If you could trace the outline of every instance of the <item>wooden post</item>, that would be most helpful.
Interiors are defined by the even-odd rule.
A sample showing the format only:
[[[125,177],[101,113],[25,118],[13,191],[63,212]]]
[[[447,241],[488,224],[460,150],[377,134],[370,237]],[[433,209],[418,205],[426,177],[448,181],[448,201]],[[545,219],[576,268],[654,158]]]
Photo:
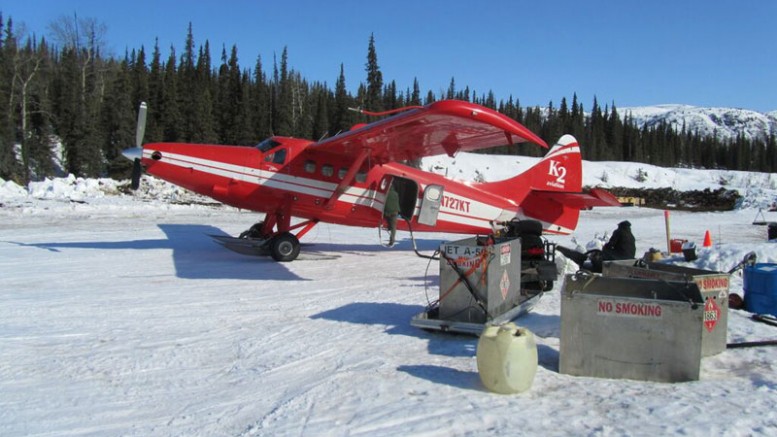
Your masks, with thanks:
[[[664,211],[665,223],[666,235],[667,249],[667,253],[671,254],[670,230],[670,222],[669,218],[670,214],[668,209]]]

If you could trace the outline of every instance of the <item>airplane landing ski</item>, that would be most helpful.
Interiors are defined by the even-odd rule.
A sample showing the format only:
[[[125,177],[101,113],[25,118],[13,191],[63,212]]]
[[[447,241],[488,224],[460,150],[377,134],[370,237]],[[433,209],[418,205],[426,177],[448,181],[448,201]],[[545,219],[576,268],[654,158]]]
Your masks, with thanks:
[[[250,238],[240,238],[222,235],[209,234],[208,236],[221,245],[230,250],[243,255],[258,256],[270,256],[269,240],[256,239]]]
[[[242,255],[267,257],[272,255],[269,240],[246,238],[241,238],[222,235],[208,234],[214,241],[227,249]],[[340,255],[311,251],[306,249],[306,251],[299,254],[296,260],[331,260],[340,258]]]

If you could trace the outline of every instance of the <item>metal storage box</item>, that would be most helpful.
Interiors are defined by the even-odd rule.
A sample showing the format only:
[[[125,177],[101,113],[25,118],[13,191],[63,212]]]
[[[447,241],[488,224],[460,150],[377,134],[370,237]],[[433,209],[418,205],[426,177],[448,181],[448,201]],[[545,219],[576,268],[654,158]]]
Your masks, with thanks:
[[[487,245],[482,243],[482,238],[474,237],[441,245],[439,319],[444,320],[478,323],[484,323],[515,307],[520,303],[521,245],[519,238]]]
[[[657,280],[605,277],[579,273],[566,276],[561,298],[560,373],[573,375],[671,382],[698,380],[701,366],[704,307],[701,293],[694,282],[672,282]]]
[[[645,262],[641,260],[623,260],[619,261],[608,261],[603,264],[603,275],[609,277],[618,277],[652,279],[695,283],[698,287],[704,300],[704,315],[702,337],[702,356],[710,356],[718,354],[726,349],[727,339],[727,327],[729,300],[730,275],[725,273],[653,262]]]

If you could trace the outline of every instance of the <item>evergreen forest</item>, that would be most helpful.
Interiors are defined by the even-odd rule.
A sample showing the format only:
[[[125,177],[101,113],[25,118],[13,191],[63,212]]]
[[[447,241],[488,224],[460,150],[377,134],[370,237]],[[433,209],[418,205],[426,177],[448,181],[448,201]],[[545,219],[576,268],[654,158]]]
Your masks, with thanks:
[[[447,91],[422,93],[418,80],[409,85],[382,78],[373,36],[368,37],[364,79],[360,77],[355,95],[347,90],[342,63],[332,89],[327,83],[311,82],[289,65],[287,49],[269,63],[258,56],[250,67],[240,66],[237,47],[223,48],[214,62],[208,41],[196,47],[190,24],[183,49],[155,47],[149,52],[143,47],[126,52],[122,58],[103,55],[105,27],[92,18],[63,17],[50,25],[51,41],[43,37],[17,35],[12,19],[0,17],[0,104],[5,109],[0,112],[0,178],[22,184],[55,175],[58,169],[82,177],[129,178],[131,163],[120,155],[123,149],[134,146],[138,103],[147,102],[150,109],[144,142],[160,141],[252,145],[271,135],[318,139],[345,131],[355,124],[375,120],[348,108],[382,111],[410,105],[421,105],[444,99],[463,99],[494,109],[520,122],[551,144],[566,132],[580,140],[584,159],[640,162],[662,166],[681,166],[773,172],[777,170],[777,146],[774,135],[765,141],[740,138],[727,142],[686,130],[676,131],[667,125],[638,126],[628,117],[622,118],[613,102],[602,107],[595,97],[588,109],[574,95],[543,107],[522,107],[517,97],[498,98],[491,92],[478,95],[467,87],[459,88],[452,77]],[[544,151],[531,144],[490,148],[489,153],[540,156]],[[61,142],[62,151],[52,150],[52,143]],[[61,154],[63,162],[55,162]]]

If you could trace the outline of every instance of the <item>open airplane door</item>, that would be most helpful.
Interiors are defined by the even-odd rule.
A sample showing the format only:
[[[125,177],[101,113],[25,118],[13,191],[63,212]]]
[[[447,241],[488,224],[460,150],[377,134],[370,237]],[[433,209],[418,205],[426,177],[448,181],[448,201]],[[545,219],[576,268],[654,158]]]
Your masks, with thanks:
[[[431,184],[425,188],[421,202],[417,223],[430,226],[435,226],[440,209],[443,197],[444,187],[441,185]]]

